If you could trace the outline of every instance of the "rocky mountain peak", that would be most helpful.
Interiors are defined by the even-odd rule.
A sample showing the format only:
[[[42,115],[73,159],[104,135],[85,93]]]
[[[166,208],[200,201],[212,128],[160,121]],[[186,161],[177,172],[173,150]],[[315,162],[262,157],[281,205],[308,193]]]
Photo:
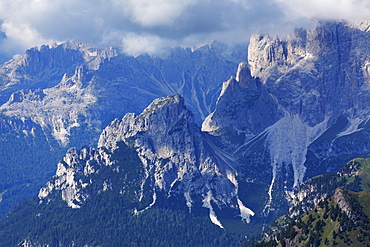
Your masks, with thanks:
[[[244,62],[239,64],[235,80],[238,81],[240,86],[244,88],[248,88],[252,90],[256,90],[258,87],[255,78],[252,77],[251,72],[247,63]]]
[[[207,117],[202,126],[203,130],[221,137],[225,145],[234,153],[249,180],[269,178],[268,199],[265,210],[279,200],[291,200],[295,190],[308,178],[318,174],[319,168],[322,172],[335,171],[339,164],[334,168],[327,160],[320,164],[322,158],[342,156],[344,164],[359,154],[368,155],[369,149],[366,143],[359,141],[358,136],[367,140],[367,121],[369,114],[368,105],[370,101],[368,86],[369,59],[370,55],[368,47],[369,33],[346,22],[322,21],[312,30],[297,29],[293,34],[282,37],[271,37],[267,35],[255,35],[251,37],[248,53],[248,65],[240,64],[236,80],[232,78],[224,84],[214,112]],[[269,164],[261,173],[263,177],[257,174],[251,176],[251,170],[255,170]],[[285,199],[275,194],[274,190],[286,192]],[[278,202],[275,207],[280,207]],[[339,151],[333,154],[333,150]]]
[[[245,46],[235,51],[224,50],[227,47],[217,47],[213,45],[197,49],[179,48],[169,49],[169,53],[162,57],[144,56],[133,57],[118,53],[116,48],[100,48],[75,42],[66,42],[61,44],[30,49],[20,56],[0,66],[0,113],[14,123],[19,123],[28,118],[35,130],[30,132],[28,127],[15,133],[16,143],[21,142],[23,136],[27,137],[27,145],[34,144],[37,154],[54,159],[49,162],[42,161],[35,156],[30,155],[27,162],[20,164],[16,161],[18,169],[38,167],[41,171],[47,169],[48,173],[26,174],[23,179],[28,181],[30,177],[48,176],[53,173],[53,166],[60,158],[60,154],[56,155],[57,152],[63,153],[70,147],[88,145],[95,146],[101,132],[113,119],[124,116],[128,112],[140,113],[153,99],[177,93],[182,94],[186,102],[186,107],[193,112],[198,125],[214,107],[217,97],[221,89],[220,82],[235,72],[238,62],[245,60]],[[193,121],[194,117],[187,110],[184,114],[185,123],[189,118],[189,130],[196,127]],[[52,155],[37,151],[39,142],[45,143],[47,150],[54,150]],[[0,161],[8,164],[10,160],[16,160],[10,151]],[[19,180],[6,181],[10,176],[2,175],[8,177],[2,181],[7,185]],[[17,170],[12,168],[12,174],[22,174]],[[170,114],[182,114],[172,109]],[[9,197],[5,195],[2,202],[7,201]],[[2,138],[7,144],[13,141]],[[13,138],[13,133],[5,138]],[[7,189],[7,193],[17,194]],[[9,199],[10,204],[17,200]],[[3,207],[1,212],[8,210]],[[18,197],[24,198],[23,194]]]
[[[234,161],[229,154],[217,147],[214,143],[211,136],[201,132],[199,127],[194,122],[193,116],[186,107],[183,99],[179,94],[154,100],[141,114],[137,115],[132,113],[126,114],[122,120],[115,120],[101,133],[97,150],[85,149],[78,151],[72,148],[59,164],[56,176],[39,192],[39,198],[48,201],[53,191],[60,191],[62,198],[70,207],[79,207],[90,197],[85,189],[91,184],[87,178],[81,179],[81,175],[88,177],[90,173],[97,174],[98,167],[111,167],[115,171],[124,165],[123,161],[117,160],[117,153],[121,152],[122,148],[133,150],[140,159],[142,172],[140,176],[135,178],[136,183],[135,192],[138,196],[134,200],[143,206],[135,206],[135,213],[151,208],[154,204],[176,203],[179,207],[197,211],[201,207],[208,209],[211,221],[222,228],[222,223],[218,218],[218,210],[232,210],[248,223],[254,212],[245,206],[238,196],[238,175],[234,167]],[[104,183],[99,191],[109,188],[114,189],[114,181]]]
[[[206,118],[202,125],[202,130],[210,132],[226,132],[232,135],[239,135],[238,139],[243,141],[250,138],[254,135],[271,125],[281,117],[281,113],[277,108],[273,98],[263,89],[260,79],[252,76],[249,66],[245,63],[241,63],[238,68],[236,78],[231,78],[226,82],[224,82],[221,93],[218,99],[215,111]]]
[[[155,137],[156,133],[161,138],[164,136],[170,135],[181,130],[185,133],[188,131],[194,131],[191,129],[195,129],[198,127],[193,123],[194,119],[192,113],[186,109],[183,97],[179,95],[172,96],[155,99],[139,116],[131,113],[126,115],[121,121],[115,120],[105,129],[100,137],[98,146],[100,147],[107,146],[118,141],[129,138],[143,131],[147,131]],[[114,128],[117,134],[112,135],[111,132]],[[160,139],[156,141],[160,143]],[[167,140],[170,141],[172,137]]]
[[[249,91],[250,104],[240,104],[241,108],[251,109],[251,104],[261,112],[267,112],[272,119],[266,127],[270,126],[286,114],[297,115],[306,124],[311,127],[318,125],[328,118],[331,123],[342,114],[346,114],[353,118],[359,117],[365,120],[367,112],[358,109],[366,109],[366,105],[370,98],[367,88],[368,74],[368,59],[370,55],[366,45],[369,34],[358,29],[353,29],[349,23],[343,22],[328,22],[319,22],[317,27],[312,30],[297,29],[294,34],[280,38],[272,38],[267,35],[255,35],[251,37],[248,53],[248,66],[241,63],[237,76],[240,85],[254,89]],[[217,118],[222,118],[228,110],[222,107],[221,97],[225,97],[226,86],[230,89],[237,85],[231,80],[225,84],[216,109],[206,120],[206,125],[219,126],[223,129],[227,124],[222,125],[223,120]],[[239,131],[254,125],[261,127],[252,122],[259,121],[259,117],[230,126],[236,127]],[[245,90],[234,90],[233,96],[227,98],[238,98],[238,94],[247,96]],[[256,90],[264,96],[260,98],[251,92]],[[257,133],[264,129],[262,128],[253,128],[252,132]],[[205,128],[206,131],[214,130],[220,127]],[[256,103],[259,101],[267,101],[268,103]],[[333,109],[332,105],[338,105]],[[225,107],[231,105],[227,103]]]
[[[87,85],[91,80],[92,76],[87,73],[88,72],[86,67],[83,65],[81,65],[76,67],[74,75],[72,77],[68,77],[65,73],[61,81],[57,86],[58,87],[70,88],[74,86],[75,84],[78,89],[82,89],[87,86]]]

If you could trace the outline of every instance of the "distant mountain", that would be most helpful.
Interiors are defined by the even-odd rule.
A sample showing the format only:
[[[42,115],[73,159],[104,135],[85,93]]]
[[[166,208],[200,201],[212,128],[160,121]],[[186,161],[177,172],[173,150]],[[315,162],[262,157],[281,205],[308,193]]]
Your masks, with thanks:
[[[196,122],[200,123],[214,108],[220,89],[220,83],[234,74],[239,62],[246,59],[246,47],[238,47],[232,50],[218,43],[203,46],[194,50],[187,48],[172,48],[162,57],[152,57],[148,55],[142,55],[135,57],[127,56],[112,48],[103,49],[73,42],[67,42],[60,45],[50,47],[46,46],[30,49],[24,54],[6,63],[0,67],[1,82],[0,93],[0,98],[3,104],[0,111],[7,116],[27,117],[55,129],[58,125],[50,120],[51,112],[66,121],[72,121],[73,116],[63,115],[66,110],[74,110],[76,114],[89,116],[93,113],[87,113],[80,108],[89,107],[103,123],[103,128],[113,119],[105,119],[118,114],[123,115],[128,112],[139,113],[155,98],[171,95],[178,93],[184,96],[189,107],[196,116]],[[54,130],[53,134],[56,139],[63,143],[63,139]],[[35,90],[44,96],[36,98],[31,96]],[[63,122],[65,126],[61,126],[69,133],[67,128],[72,124]],[[35,112],[34,107],[40,108],[44,113]],[[127,110],[118,110],[123,108]]]

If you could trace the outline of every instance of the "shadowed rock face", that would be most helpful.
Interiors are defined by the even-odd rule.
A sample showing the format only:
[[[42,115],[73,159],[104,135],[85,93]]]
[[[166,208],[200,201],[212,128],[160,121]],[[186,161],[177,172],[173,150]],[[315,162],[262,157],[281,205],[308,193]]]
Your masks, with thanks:
[[[321,22],[312,30],[297,29],[293,35],[280,38],[272,38],[267,35],[255,35],[251,37],[248,53],[248,65],[244,64],[240,65],[237,75],[224,84],[222,92],[217,103],[216,110],[207,117],[202,126],[202,130],[210,132],[221,137],[226,146],[233,152],[239,163],[238,168],[247,188],[253,186],[247,181],[260,181],[259,189],[265,196],[260,198],[264,206],[260,207],[260,212],[276,214],[276,210],[292,198],[294,190],[308,178],[318,174],[336,170],[346,162],[355,157],[365,157],[370,154],[368,121],[370,96],[369,91],[369,63],[370,59],[369,42],[370,35],[366,27],[368,22],[357,23],[335,22]],[[249,200],[246,194],[245,201]]]

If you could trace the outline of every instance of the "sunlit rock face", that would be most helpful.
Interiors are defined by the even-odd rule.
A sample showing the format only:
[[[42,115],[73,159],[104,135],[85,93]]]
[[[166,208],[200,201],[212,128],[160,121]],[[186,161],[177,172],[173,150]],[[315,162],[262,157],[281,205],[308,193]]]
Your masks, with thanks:
[[[370,57],[368,23],[329,22],[319,22],[317,27],[311,30],[297,29],[294,34],[284,37],[271,37],[267,35],[255,35],[251,37],[248,53],[248,64],[240,64],[236,77],[224,83],[215,111],[207,117],[202,126],[202,130],[221,137],[225,145],[237,160],[238,165],[237,169],[242,179],[243,188],[258,188],[262,194],[259,210],[255,210],[263,215],[280,214],[279,209],[284,208],[294,196],[294,192],[306,179],[318,174],[336,170],[347,161],[358,156],[369,156],[370,151],[368,131],[369,101],[369,61]],[[249,195],[245,191],[244,201],[248,201]]]
[[[98,179],[101,170],[107,167],[115,174],[119,173],[123,183],[131,186],[125,186],[120,190],[120,194],[128,193],[128,188],[134,190],[135,196],[130,197],[135,214],[148,209],[157,204],[163,204],[167,201],[177,201],[180,208],[186,208],[190,211],[206,208],[209,212],[210,220],[219,227],[223,227],[217,216],[216,210],[230,210],[235,212],[233,217],[239,217],[243,220],[249,222],[254,212],[245,206],[238,196],[238,174],[234,167],[235,163],[231,155],[216,146],[212,136],[201,132],[200,128],[195,124],[193,114],[186,108],[184,100],[179,94],[154,100],[141,114],[137,115],[132,113],[126,114],[122,120],[115,120],[102,132],[97,149],[85,148],[79,151],[71,148],[58,166],[57,174],[39,191],[39,197],[42,202],[47,202],[53,199],[55,195],[65,201],[69,207],[80,208],[92,193],[102,193],[107,190],[114,190],[117,182],[108,177]],[[122,148],[121,144],[135,153],[139,161],[137,165],[140,171],[131,179],[126,179],[128,167],[124,168],[126,161],[120,161],[117,155]]]

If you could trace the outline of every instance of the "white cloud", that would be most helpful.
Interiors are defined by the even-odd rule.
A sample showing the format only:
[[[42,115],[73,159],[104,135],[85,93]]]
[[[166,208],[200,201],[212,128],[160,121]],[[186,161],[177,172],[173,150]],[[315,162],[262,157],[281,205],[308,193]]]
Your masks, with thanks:
[[[364,0],[228,0],[112,0],[0,0],[0,19],[1,31],[6,34],[6,38],[0,37],[0,52],[6,50],[9,54],[22,52],[27,48],[45,43],[73,40],[98,44],[115,46],[123,44],[125,51],[135,54],[139,52],[153,52],[167,45],[187,45],[192,46],[213,40],[220,40],[228,43],[247,42],[250,34],[254,32],[279,32],[298,24],[298,21],[314,18],[331,18],[356,20],[368,17],[370,10],[370,1]]]
[[[50,39],[44,39],[36,29],[25,23],[16,25],[9,21],[4,21],[0,26],[0,31],[6,35],[0,40],[0,62],[4,62],[15,55],[16,55],[31,47],[54,43],[54,41]]]
[[[155,0],[157,1],[149,0],[128,0],[128,6],[127,10],[132,16],[134,21],[146,27],[151,27],[160,25],[169,26],[173,25],[173,22],[177,19],[186,11],[189,6],[196,5],[198,1],[192,0],[184,0],[180,1],[176,0]]]
[[[52,40],[50,40],[44,39],[36,29],[28,25],[27,23],[23,23],[16,25],[14,23],[7,21],[5,21],[1,26],[2,31],[5,33],[8,39],[13,41],[15,46],[16,45],[24,46],[24,48],[30,47],[36,45],[41,45],[43,44],[52,42]]]
[[[276,0],[277,3],[281,4],[284,8],[286,15],[292,18],[297,18],[304,17],[308,18],[329,19],[345,19],[353,21],[364,20],[362,19],[370,18],[370,1],[366,0],[302,0]]]
[[[122,47],[123,51],[131,55],[136,56],[141,54],[142,53],[154,54],[155,53],[162,52],[164,48],[165,49],[167,45],[170,46],[173,41],[167,40],[169,41],[165,42],[160,37],[151,35],[149,34],[145,34],[139,35],[135,33],[126,33],[122,41]]]

